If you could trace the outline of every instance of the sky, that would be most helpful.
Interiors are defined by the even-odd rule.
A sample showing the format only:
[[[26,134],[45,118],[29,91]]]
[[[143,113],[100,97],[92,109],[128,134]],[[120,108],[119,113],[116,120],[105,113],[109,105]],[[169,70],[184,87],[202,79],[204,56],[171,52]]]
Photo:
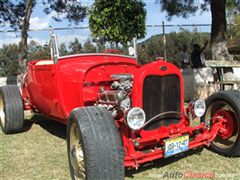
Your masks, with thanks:
[[[147,25],[158,25],[162,23],[163,20],[166,24],[177,24],[175,25],[184,24],[211,24],[211,16],[210,12],[205,12],[201,14],[200,12],[197,12],[195,16],[191,15],[186,19],[178,17],[173,17],[171,21],[167,21],[166,14],[166,13],[161,12],[159,4],[156,4],[156,0],[143,0],[146,4],[147,13],[146,22]],[[69,24],[70,23],[65,20],[64,19],[61,23],[55,21],[51,18],[52,14],[48,15],[47,15],[42,11],[43,7],[41,3],[38,1],[37,5],[34,10],[30,21],[30,29],[43,29],[48,28],[51,24],[51,27],[55,28],[62,27],[69,27]],[[83,5],[90,6],[93,2],[93,0],[83,0],[81,1]],[[88,22],[87,17],[83,22],[78,25],[79,26],[88,26]],[[77,25],[73,24],[70,27],[74,27]]]
[[[159,4],[156,4],[156,0],[144,0],[146,7],[147,12],[146,23],[148,25],[161,25],[163,21],[167,24],[175,25],[188,24],[190,25],[195,24],[211,24],[211,12],[205,12],[203,13],[197,12],[195,16],[191,15],[186,19],[178,17],[172,17],[171,21],[167,21],[166,13],[161,12]],[[37,0],[37,4],[33,10],[33,13],[30,20],[30,29],[32,30],[47,29],[51,26],[53,28],[83,27],[88,27],[88,20],[87,18],[82,22],[79,25],[71,24],[66,20],[63,19],[62,22],[57,22],[51,18],[53,14],[46,15],[43,11],[43,6],[41,0]],[[74,30],[55,31],[58,37],[59,44],[73,41],[76,37],[83,44],[90,35],[89,29],[78,30]],[[1,30],[6,30],[6,27],[1,27],[0,32],[0,48],[3,44],[7,44],[18,43],[20,40],[20,32],[16,33],[9,33],[1,32]],[[49,39],[49,31],[47,30],[45,31],[31,31],[29,34],[29,43],[32,39],[42,45],[48,43]],[[147,28],[146,39],[151,37],[151,36],[156,34],[160,34],[162,30],[161,27],[156,28]],[[86,6],[90,6],[95,0],[81,0],[82,4]],[[179,27],[175,27],[175,29],[171,28],[166,28],[166,33],[173,31],[179,31]],[[210,27],[204,28],[204,32],[210,32]],[[144,39],[140,40],[140,41],[144,40]]]

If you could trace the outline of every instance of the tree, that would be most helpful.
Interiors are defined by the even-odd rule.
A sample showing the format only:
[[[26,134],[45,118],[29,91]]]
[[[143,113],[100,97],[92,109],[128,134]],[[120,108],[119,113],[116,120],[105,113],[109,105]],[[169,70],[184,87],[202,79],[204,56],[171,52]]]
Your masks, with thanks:
[[[43,46],[32,40],[28,45],[28,58],[33,60],[42,59],[49,59],[51,58],[50,51],[50,47],[45,45],[43,45]]]
[[[2,70],[0,72],[0,76],[4,76],[15,75],[19,73],[17,70],[19,68],[19,64],[17,58],[17,56],[19,49],[17,44],[10,44],[8,45],[3,45],[2,49],[1,47],[0,50],[0,65]]]
[[[7,0],[0,0],[0,24],[4,26],[10,24],[11,27],[16,29],[21,26],[20,25],[24,16],[24,12],[25,4],[23,1],[18,2],[17,4],[11,1]]]
[[[78,54],[82,52],[82,46],[78,39],[76,38],[75,37],[74,41],[70,42],[69,47],[70,50],[72,54]]]
[[[116,46],[119,42],[124,44],[130,41],[135,37],[140,39],[145,37],[145,29],[146,29],[145,25],[146,13],[145,5],[142,0],[119,0],[115,1],[103,0],[96,0],[92,7],[90,8],[89,13],[89,25],[93,36],[98,37],[105,37],[108,41],[116,43]]]
[[[61,43],[59,49],[60,56],[64,56],[69,54],[68,53],[67,48],[65,43]]]
[[[24,13],[24,18],[22,24],[22,26],[20,23],[21,31],[21,39],[19,49],[19,57],[18,55],[20,70],[23,73],[26,67],[27,55],[27,44],[28,32],[30,23],[30,19],[32,12],[32,10],[36,3],[35,0],[27,0],[26,3],[26,9]]]
[[[179,54],[180,50],[179,49],[185,44],[188,48],[188,54],[190,55],[192,48],[193,43],[197,43],[202,44],[210,37],[210,33],[202,33],[195,30],[192,32],[186,29],[182,28],[181,28],[179,33],[173,32],[166,34],[166,41],[168,42],[166,45],[168,57],[168,61],[173,63],[180,67],[179,58]],[[163,57],[164,53],[164,48],[163,35],[155,35],[137,45],[139,54],[138,55],[139,61],[141,64],[145,64],[156,60],[156,58]],[[204,55],[207,59],[211,57],[211,51],[208,47],[204,51]]]
[[[90,39],[87,39],[84,44],[83,47],[82,51],[85,53],[96,53],[97,48],[93,45]]]
[[[240,16],[239,14],[240,10],[238,9],[238,5],[236,1],[234,0],[228,0],[226,5],[226,9],[227,23],[229,24],[227,33],[231,40],[232,39],[239,37],[240,37]]]
[[[240,0],[205,0],[201,1],[187,0],[182,1],[172,0],[160,0],[158,1],[161,5],[162,9],[162,11],[166,11],[168,14],[169,19],[173,16],[181,16],[187,18],[190,14],[194,14],[200,8],[204,11],[208,10],[210,6],[212,17],[211,39],[211,47],[213,58],[214,59],[222,60],[225,59],[231,59],[230,55],[227,48],[226,31],[227,31],[226,14],[226,6],[228,1],[234,1],[236,6],[236,10],[240,10]]]
[[[236,15],[238,16],[235,16],[234,21],[234,32],[236,37],[240,37],[240,15]]]
[[[227,23],[230,24],[234,23],[235,16],[237,15],[239,11],[238,6],[238,2],[235,0],[227,0],[226,3],[226,13]]]
[[[9,23],[11,27],[17,29],[21,29],[21,36],[19,56],[19,60],[22,72],[24,68],[24,63],[27,59],[27,42],[30,18],[34,7],[40,1],[32,0],[22,0],[18,1],[10,0],[0,0],[0,23],[5,25]],[[67,0],[69,1],[63,0],[42,0],[44,7],[44,11],[47,15],[51,12],[56,12],[57,15],[52,17],[57,21],[61,21],[59,17],[57,17],[61,14],[66,16],[64,17],[71,22],[80,23],[86,15],[86,7],[82,6],[80,0]]]

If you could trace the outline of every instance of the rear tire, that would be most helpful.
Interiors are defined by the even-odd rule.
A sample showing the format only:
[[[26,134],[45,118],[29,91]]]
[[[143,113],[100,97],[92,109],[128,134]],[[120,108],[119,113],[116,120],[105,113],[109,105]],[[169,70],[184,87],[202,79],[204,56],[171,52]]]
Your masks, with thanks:
[[[8,85],[10,86],[6,86],[0,87],[0,117],[1,127],[2,131],[6,134],[10,134],[19,132],[22,130],[24,121],[24,115],[22,98],[18,87],[14,85]]]
[[[206,101],[207,108],[204,116],[203,119],[210,120],[209,125],[210,123],[210,127],[214,122],[213,118],[217,116],[223,116],[226,121],[223,125],[223,130],[218,132],[218,134],[210,146],[210,149],[216,152],[225,156],[236,156],[236,157],[240,156],[240,92],[238,91],[221,91],[223,92],[219,92],[215,93],[209,97]]]
[[[86,179],[91,180],[96,179],[117,180],[124,179],[124,155],[120,136],[117,128],[112,117],[104,108],[94,107],[86,107],[82,108],[77,108],[71,112],[70,117],[68,121],[67,134],[67,143],[69,166],[72,179]]]

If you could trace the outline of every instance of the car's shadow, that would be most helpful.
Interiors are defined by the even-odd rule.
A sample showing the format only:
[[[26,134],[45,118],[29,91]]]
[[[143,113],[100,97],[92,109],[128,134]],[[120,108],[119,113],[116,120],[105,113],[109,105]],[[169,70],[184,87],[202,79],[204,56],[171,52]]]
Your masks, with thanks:
[[[42,128],[51,134],[55,136],[65,140],[66,138],[66,125],[64,125],[60,123],[50,119],[42,115],[41,115],[35,114],[37,115],[33,115],[29,120],[25,120],[24,123],[23,133],[31,129],[32,125],[35,124],[39,125]]]
[[[42,128],[51,134],[55,136],[65,140],[66,138],[66,126],[50,119],[44,116],[35,114],[29,120],[26,120],[24,126],[24,130],[22,131],[26,131],[30,130],[33,124],[39,125]],[[138,170],[137,170],[130,168],[126,168],[125,175],[126,177],[133,178],[135,174],[137,174],[153,168],[159,168],[163,167],[187,157],[188,156],[194,155],[198,155],[202,152],[203,148],[198,148],[194,150],[191,150],[180,155],[179,155],[165,159],[160,159],[150,162],[143,164],[139,166]]]
[[[125,175],[125,176],[130,178],[134,178],[134,175],[137,174],[142,173],[144,171],[151,170],[149,169],[156,168],[160,168],[168,165],[178,161],[182,159],[187,157],[188,156],[196,155],[200,155],[203,149],[202,147],[193,150],[189,150],[189,151],[182,154],[167,158],[168,159],[160,159],[150,162],[140,165],[138,169],[126,168]],[[161,175],[164,176],[164,175],[165,174]],[[159,179],[161,179],[160,177]]]

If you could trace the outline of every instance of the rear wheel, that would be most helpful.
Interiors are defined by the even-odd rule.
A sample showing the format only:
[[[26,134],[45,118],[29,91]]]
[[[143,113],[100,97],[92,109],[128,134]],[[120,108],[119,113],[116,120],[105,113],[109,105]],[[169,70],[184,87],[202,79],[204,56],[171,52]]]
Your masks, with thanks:
[[[21,131],[23,126],[24,118],[23,104],[20,92],[18,87],[13,85],[8,85],[10,86],[6,86],[0,87],[0,116],[1,128],[4,133],[7,134],[15,133]]]
[[[219,117],[223,118],[223,124],[214,140],[211,144],[210,148],[214,151],[220,154],[227,156],[240,156],[240,92],[238,91],[222,91],[224,92],[219,92],[212,95],[206,100],[207,110],[204,118],[210,121],[209,123],[210,125],[214,124]]]
[[[70,170],[71,175],[72,179],[124,179],[124,165],[123,160],[124,156],[121,141],[118,130],[111,115],[107,113],[105,109],[97,107],[86,107],[82,108],[78,108],[72,111],[70,117],[68,121],[67,138],[68,157]]]

